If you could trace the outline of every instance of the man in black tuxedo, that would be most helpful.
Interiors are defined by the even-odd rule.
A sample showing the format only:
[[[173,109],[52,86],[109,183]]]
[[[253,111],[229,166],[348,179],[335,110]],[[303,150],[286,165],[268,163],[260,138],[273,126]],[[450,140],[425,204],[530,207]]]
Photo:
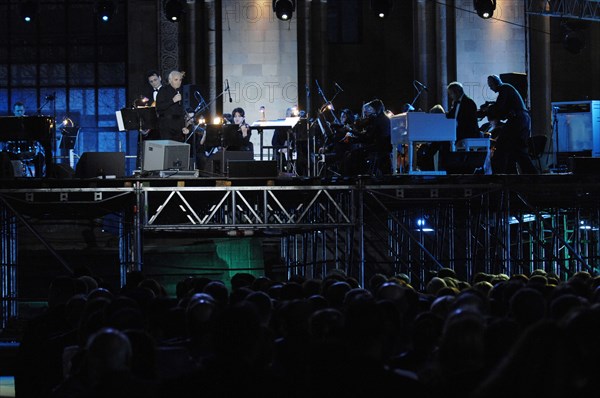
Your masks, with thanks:
[[[464,89],[462,84],[458,82],[451,82],[447,88],[448,94],[452,102],[450,110],[446,114],[446,118],[456,119],[456,139],[457,141],[468,138],[480,138],[481,136],[477,116],[477,107],[474,101],[464,93]]]
[[[463,86],[460,82],[452,82],[447,87],[447,91],[451,101],[451,108],[446,114],[447,118],[456,120],[456,141],[468,138],[480,138],[481,135],[478,123],[477,112],[477,107],[474,101],[465,94]],[[446,170],[447,159],[451,150],[450,142],[433,142],[426,156],[432,163],[432,158],[437,151],[439,151],[438,166],[438,170]]]
[[[156,99],[159,91],[162,86],[162,80],[160,75],[156,70],[151,70],[146,73],[146,79],[149,85],[149,87],[142,93],[141,98],[142,102],[141,106],[156,107]],[[160,132],[157,125],[157,127],[153,129],[147,129],[142,131],[142,139],[147,140],[157,140],[161,138]]]
[[[187,134],[189,134],[191,125],[187,127],[185,110],[182,104],[181,86],[183,77],[183,73],[178,71],[172,71],[168,77],[168,84],[161,87],[156,98],[156,106],[158,117],[161,139],[184,142]]]

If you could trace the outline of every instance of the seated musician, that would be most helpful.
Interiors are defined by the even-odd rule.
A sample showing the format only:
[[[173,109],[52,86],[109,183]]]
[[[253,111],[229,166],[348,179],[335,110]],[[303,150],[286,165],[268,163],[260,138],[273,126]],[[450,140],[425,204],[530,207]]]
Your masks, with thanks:
[[[391,124],[389,116],[386,114],[383,102],[378,99],[374,99],[363,106],[363,119],[356,124],[363,129],[355,135],[353,148],[346,154],[344,162],[344,174],[351,175],[366,173],[376,176],[390,174],[392,170],[391,165],[391,154],[392,150],[391,139]]]
[[[330,154],[331,162],[329,162],[335,171],[341,172],[343,166],[342,164],[347,152],[351,150],[353,142],[356,136],[355,115],[351,110],[346,108],[341,111],[339,120],[341,124],[332,124],[331,126],[333,133],[333,139],[326,143],[327,144],[319,151],[326,154]]]
[[[250,126],[246,123],[245,118],[245,110],[239,107],[232,110],[233,119],[233,123],[238,125],[239,127],[238,131],[241,136],[241,146],[230,146],[226,148],[227,150],[246,151],[253,151],[253,145],[250,141],[251,135],[251,131]]]
[[[273,160],[277,161],[277,164],[282,171],[287,160],[286,154],[287,150],[291,148],[293,137],[293,130],[288,127],[278,127],[274,129],[273,136],[271,142],[273,150]],[[292,107],[286,109],[285,118],[292,117]]]
[[[21,174],[26,177],[41,177],[45,175],[45,152],[43,147],[38,141],[22,140],[17,141],[8,141],[4,143],[2,150],[7,153],[9,159],[14,160],[21,161],[22,167]],[[13,106],[13,115],[16,117],[26,117],[24,104],[21,102],[15,102]]]

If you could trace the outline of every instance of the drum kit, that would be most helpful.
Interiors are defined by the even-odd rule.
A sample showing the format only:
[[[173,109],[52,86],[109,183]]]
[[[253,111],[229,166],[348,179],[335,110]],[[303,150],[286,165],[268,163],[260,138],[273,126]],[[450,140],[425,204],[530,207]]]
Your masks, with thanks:
[[[43,154],[44,151],[40,144],[36,142],[21,140],[23,141],[6,141],[4,150],[9,154],[9,157],[13,163],[13,166],[16,176],[31,177],[35,177],[35,159],[38,154]]]

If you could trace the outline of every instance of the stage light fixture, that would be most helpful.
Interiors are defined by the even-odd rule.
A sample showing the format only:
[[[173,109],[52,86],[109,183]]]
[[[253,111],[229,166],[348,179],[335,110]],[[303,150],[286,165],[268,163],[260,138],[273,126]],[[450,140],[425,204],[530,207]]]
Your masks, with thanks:
[[[94,7],[94,10],[97,17],[101,22],[106,23],[110,21],[116,12],[116,6],[113,0],[97,0]]]
[[[38,12],[38,1],[25,1],[20,4],[20,14],[23,20],[28,23],[34,21]]]
[[[172,22],[178,22],[182,17],[185,10],[184,4],[183,0],[166,0],[164,4],[164,12],[167,19]]]
[[[371,0],[371,10],[376,16],[380,18],[384,18],[388,16],[391,12],[393,7],[393,0]]]
[[[295,0],[273,0],[273,10],[275,13],[277,18],[283,21],[286,21],[291,19],[295,10]]]
[[[494,12],[496,8],[496,0],[474,0],[474,8],[478,15],[480,17],[484,19],[488,19],[492,17]]]

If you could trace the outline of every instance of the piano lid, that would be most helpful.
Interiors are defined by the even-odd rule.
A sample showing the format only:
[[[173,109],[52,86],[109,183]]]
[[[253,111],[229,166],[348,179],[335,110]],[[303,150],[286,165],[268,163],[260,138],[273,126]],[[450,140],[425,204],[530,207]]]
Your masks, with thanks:
[[[258,120],[253,123],[250,127],[255,128],[269,128],[288,127],[293,128],[297,124],[301,117],[287,117],[287,118],[272,120]]]

